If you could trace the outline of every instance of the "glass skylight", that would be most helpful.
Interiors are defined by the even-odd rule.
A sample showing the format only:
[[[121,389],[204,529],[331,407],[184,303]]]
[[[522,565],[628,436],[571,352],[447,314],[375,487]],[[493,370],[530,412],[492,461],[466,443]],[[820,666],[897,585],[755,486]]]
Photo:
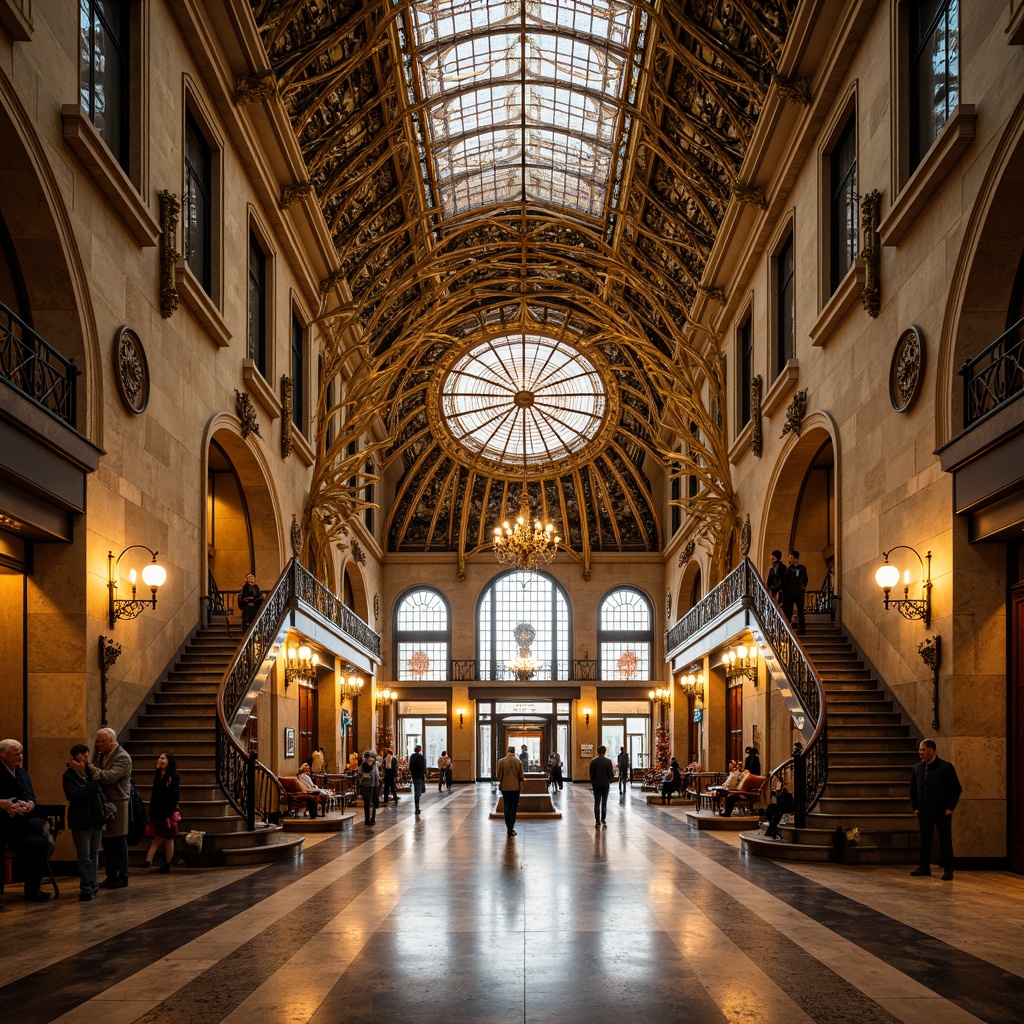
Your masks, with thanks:
[[[635,4],[619,0],[413,0],[411,7],[415,50],[408,70],[417,77],[412,90],[425,104],[427,160],[435,180],[442,213],[449,216],[486,204],[531,201],[552,202],[602,217],[615,174],[638,72]]]
[[[470,452],[509,465],[526,465],[551,464],[581,449],[598,434],[607,405],[604,384],[594,364],[570,345],[554,339],[528,334],[491,339],[471,349],[455,363],[442,385],[441,404],[443,417],[452,436]]]

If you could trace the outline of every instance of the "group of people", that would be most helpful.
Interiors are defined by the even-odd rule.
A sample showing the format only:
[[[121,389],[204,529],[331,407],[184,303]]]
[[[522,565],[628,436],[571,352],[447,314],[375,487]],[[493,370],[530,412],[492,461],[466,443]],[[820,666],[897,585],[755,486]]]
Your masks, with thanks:
[[[61,782],[68,803],[67,822],[76,849],[79,878],[79,900],[92,901],[101,889],[127,888],[129,876],[129,806],[132,790],[132,760],[112,729],[102,728],[95,735],[93,756],[85,744],[72,745]],[[48,902],[51,896],[40,888],[54,844],[45,815],[41,813],[30,776],[23,766],[24,748],[16,739],[0,739],[0,846],[7,845],[14,851],[22,875],[25,899],[30,902]],[[180,784],[173,753],[163,751],[157,758],[144,834],[151,839],[144,866],[150,868],[162,844],[166,858],[159,871],[170,872],[180,817],[179,804]],[[99,857],[102,850],[105,878],[99,881]]]
[[[373,750],[365,750],[356,768],[358,789],[364,810],[364,827],[376,826],[376,811],[382,802],[386,807],[390,796],[398,804],[397,783],[400,762],[393,749],[386,747],[378,762],[378,753]],[[417,744],[408,761],[415,815],[421,814],[420,799],[426,789],[427,763],[421,745]],[[453,779],[453,762],[447,750],[442,750],[437,762],[439,784],[438,791],[451,790]]]

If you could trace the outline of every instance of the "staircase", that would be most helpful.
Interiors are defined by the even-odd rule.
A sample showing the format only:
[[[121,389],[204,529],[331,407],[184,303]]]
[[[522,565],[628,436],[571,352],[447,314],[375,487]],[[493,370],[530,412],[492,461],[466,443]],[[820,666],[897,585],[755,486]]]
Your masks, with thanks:
[[[823,682],[827,695],[828,775],[824,794],[807,817],[806,829],[780,825],[783,840],[769,840],[757,832],[742,836],[743,848],[752,854],[790,860],[823,861],[833,859],[833,832],[837,826],[860,829],[861,837],[855,853],[860,862],[916,863],[918,842],[918,823],[909,806],[909,784],[912,767],[917,761],[917,740],[878,680],[872,676],[841,629],[825,619],[815,622],[808,616],[807,631],[802,640],[804,648]]]
[[[133,758],[135,781],[144,800],[148,803],[152,766],[162,750],[174,753],[180,778],[181,837],[177,841],[177,851],[189,866],[241,865],[287,859],[298,856],[305,836],[285,833],[280,825],[258,825],[254,832],[246,831],[244,818],[235,811],[217,784],[215,757],[216,696],[221,679],[237,648],[237,637],[230,637],[225,624],[201,627],[190,640],[172,670],[151,697],[123,745]],[[207,833],[201,851],[184,844],[184,835],[189,829]]]

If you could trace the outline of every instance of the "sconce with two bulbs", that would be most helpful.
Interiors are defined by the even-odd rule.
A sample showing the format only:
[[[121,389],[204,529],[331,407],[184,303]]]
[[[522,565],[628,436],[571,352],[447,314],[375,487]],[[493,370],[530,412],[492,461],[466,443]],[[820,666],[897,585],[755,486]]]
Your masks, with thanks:
[[[671,689],[665,688],[658,688],[648,692],[648,697],[654,703],[664,706],[668,706],[671,702]]]
[[[898,545],[883,553],[884,563],[876,571],[875,580],[884,593],[884,606],[887,611],[892,606],[907,620],[923,620],[926,629],[930,629],[931,609],[931,588],[930,571],[931,553],[929,549],[926,554],[927,566],[918,552],[912,547],[905,545]],[[910,569],[903,572],[904,599],[890,599],[890,590],[898,584],[900,577],[899,569],[889,562],[889,556],[892,552],[901,549],[911,551],[918,559],[921,569],[922,599],[909,599]]]
[[[116,558],[110,550],[108,553],[108,609],[109,627],[113,629],[118,619],[132,619],[139,615],[146,606],[156,607],[158,589],[166,580],[166,570],[158,564],[156,558],[158,553],[144,545],[137,544],[126,547]],[[131,599],[114,598],[118,583],[116,571],[122,557],[128,552],[136,548],[148,551],[153,560],[142,569],[143,583],[151,589],[151,599],[137,599],[136,594],[137,573],[135,569],[130,570],[128,579],[131,584]]]
[[[351,700],[359,696],[362,692],[364,685],[364,680],[358,676],[355,675],[341,676],[340,689],[341,700]]]
[[[297,645],[293,643],[287,646],[286,653],[284,680],[286,693],[292,682],[304,680],[314,684],[316,680],[316,668],[319,663],[319,656],[306,644]]]
[[[391,704],[397,700],[398,696],[397,692],[388,688],[377,691],[375,706],[378,711],[390,707]]]
[[[680,677],[678,682],[681,692],[688,697],[692,696],[696,698],[697,706],[701,706],[703,701],[705,681],[702,673],[695,673],[691,672]]]
[[[753,645],[749,647],[741,643],[735,649],[727,651],[723,657],[722,663],[727,679],[732,679],[743,675],[757,686],[759,658],[757,648]]]

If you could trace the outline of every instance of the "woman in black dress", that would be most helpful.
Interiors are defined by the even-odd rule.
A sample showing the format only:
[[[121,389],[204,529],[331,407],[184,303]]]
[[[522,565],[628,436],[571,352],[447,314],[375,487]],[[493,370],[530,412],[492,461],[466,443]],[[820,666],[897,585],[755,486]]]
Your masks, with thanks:
[[[146,856],[145,867],[150,867],[161,843],[164,845],[165,861],[159,868],[160,873],[169,873],[174,854],[174,840],[178,833],[180,814],[178,809],[180,784],[174,754],[163,751],[157,758],[148,813],[147,835],[153,838]]]

